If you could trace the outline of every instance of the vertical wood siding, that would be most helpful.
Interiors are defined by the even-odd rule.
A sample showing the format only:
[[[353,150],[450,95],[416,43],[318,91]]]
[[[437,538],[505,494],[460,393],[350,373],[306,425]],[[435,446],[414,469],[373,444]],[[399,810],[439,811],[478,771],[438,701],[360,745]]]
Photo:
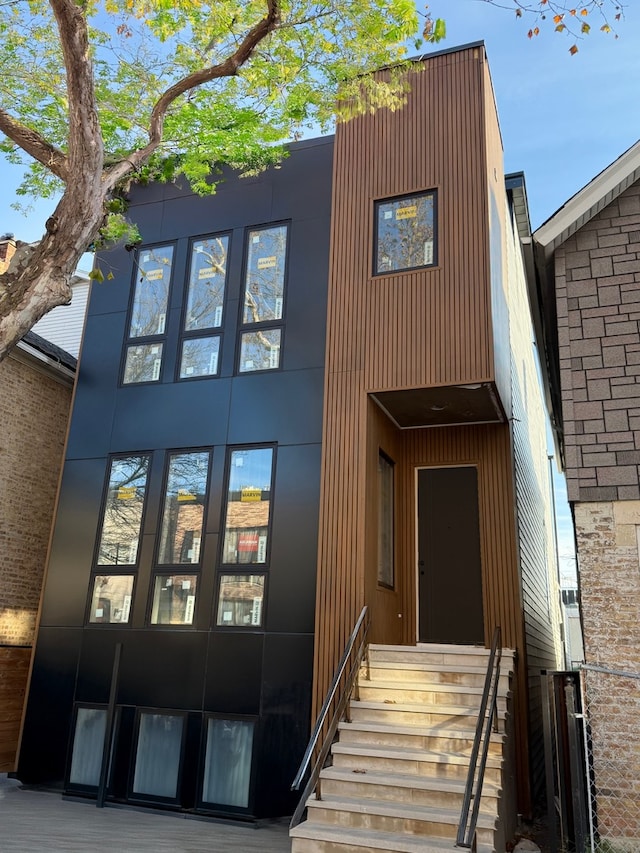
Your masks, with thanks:
[[[426,59],[423,71],[412,75],[407,107],[393,114],[384,110],[337,128],[334,159],[333,196],[315,650],[314,705],[317,711],[363,603],[371,605],[375,641],[416,643],[415,468],[421,466],[470,464],[478,467],[485,629],[488,642],[496,624],[502,625],[504,644],[522,650],[524,637],[517,558],[511,437],[509,424],[398,431],[368,396],[370,392],[495,381],[489,255],[488,176],[493,182],[500,142],[482,47],[471,48]],[[374,200],[429,189],[438,192],[438,267],[372,277]],[[396,461],[396,591],[377,588],[376,528],[376,469],[379,448]],[[520,788],[528,789],[526,680],[519,671],[515,686]],[[492,110],[493,131],[487,133],[485,111]],[[503,183],[497,197],[504,205]]]

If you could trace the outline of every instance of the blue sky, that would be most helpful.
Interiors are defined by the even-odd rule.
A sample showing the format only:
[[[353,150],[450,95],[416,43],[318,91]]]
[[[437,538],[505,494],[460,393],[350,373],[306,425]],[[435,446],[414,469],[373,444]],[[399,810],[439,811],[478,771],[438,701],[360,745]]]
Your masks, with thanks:
[[[619,38],[599,33],[599,23],[592,19],[593,33],[578,42],[579,52],[572,58],[568,52],[573,40],[563,34],[556,34],[550,21],[539,37],[529,40],[526,34],[530,24],[525,18],[517,20],[513,11],[493,7],[483,0],[431,0],[431,14],[447,20],[447,39],[437,47],[449,48],[484,39],[491,69],[503,139],[506,172],[521,171],[525,173],[532,226],[536,228],[578,190],[640,138],[640,111],[637,104],[640,79],[640,4],[629,6],[618,28]],[[4,190],[0,199],[0,233],[11,232],[25,241],[40,238],[44,221],[54,207],[52,202],[38,203],[28,219],[10,209],[21,172],[0,161],[0,183]],[[562,574],[571,572],[573,550],[569,511],[563,496],[561,480],[556,477]]]

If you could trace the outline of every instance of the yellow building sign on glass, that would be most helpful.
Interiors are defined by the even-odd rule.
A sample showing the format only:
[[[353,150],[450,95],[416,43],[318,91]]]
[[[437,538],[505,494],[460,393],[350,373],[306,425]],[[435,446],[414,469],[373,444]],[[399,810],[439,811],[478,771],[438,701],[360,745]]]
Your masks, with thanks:
[[[412,205],[396,209],[396,220],[402,220],[417,217],[417,205]]]
[[[262,491],[260,488],[246,487],[241,490],[241,501],[245,502],[256,501],[261,501]]]

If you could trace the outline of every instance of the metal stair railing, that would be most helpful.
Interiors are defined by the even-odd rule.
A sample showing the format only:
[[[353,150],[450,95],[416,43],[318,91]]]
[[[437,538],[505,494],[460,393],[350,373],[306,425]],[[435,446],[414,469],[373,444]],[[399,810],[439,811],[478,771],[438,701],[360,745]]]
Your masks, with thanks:
[[[492,727],[497,731],[497,699],[502,651],[501,644],[501,627],[497,626],[494,633],[474,740],[456,840],[456,846],[471,849],[475,843],[475,833],[477,824]],[[478,756],[481,751],[479,768],[478,766]],[[469,816],[472,799],[473,807]]]
[[[365,605],[362,610],[349,639],[335,673],[330,687],[318,717],[299,769],[291,786],[292,791],[299,789],[315,757],[308,781],[304,789],[290,823],[291,830],[301,822],[308,798],[315,789],[317,798],[321,799],[320,773],[324,766],[340,722],[345,714],[348,720],[348,705],[355,686],[357,699],[357,678],[364,655],[368,650],[367,639],[370,623],[369,608]],[[327,724],[328,716],[333,710],[331,718]]]

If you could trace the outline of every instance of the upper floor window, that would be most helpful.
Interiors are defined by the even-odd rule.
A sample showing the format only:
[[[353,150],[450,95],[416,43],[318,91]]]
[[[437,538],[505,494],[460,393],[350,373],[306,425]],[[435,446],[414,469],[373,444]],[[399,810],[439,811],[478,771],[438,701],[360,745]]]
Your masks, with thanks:
[[[433,266],[437,263],[436,228],[436,191],[429,191],[375,202],[375,229],[374,274],[378,275],[393,272]]]
[[[288,233],[288,226],[283,224],[248,231],[248,239],[242,321],[240,340],[239,373],[279,368],[282,342],[282,327]]]
[[[115,458],[112,460],[104,508],[102,527],[97,559],[97,566],[136,565],[150,459],[148,455],[135,455],[126,457]]]
[[[128,334],[129,341],[133,342],[126,347],[123,383],[127,384],[158,381],[160,377],[168,307],[169,290],[173,261],[173,245],[160,246],[160,247],[141,249],[137,262],[135,283]]]
[[[222,327],[224,299],[227,277],[230,238],[228,234],[220,234],[198,240],[192,244],[190,271],[183,329],[183,335],[179,377],[183,379],[217,375],[219,366],[220,336],[218,330]]]

